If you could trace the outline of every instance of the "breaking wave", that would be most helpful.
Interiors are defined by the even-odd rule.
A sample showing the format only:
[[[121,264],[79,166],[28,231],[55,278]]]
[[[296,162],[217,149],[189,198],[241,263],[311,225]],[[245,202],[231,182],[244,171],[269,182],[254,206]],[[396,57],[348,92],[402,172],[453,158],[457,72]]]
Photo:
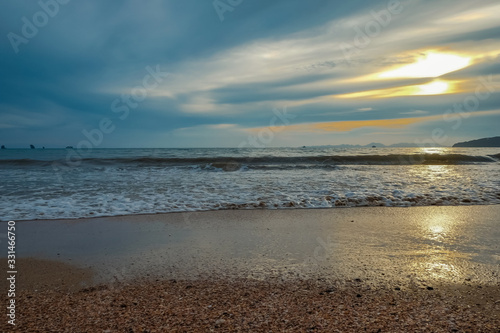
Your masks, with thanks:
[[[52,161],[29,159],[14,159],[0,160],[0,166],[5,165],[24,167],[33,166],[47,166],[51,165],[58,166],[75,167],[88,165],[138,166],[150,166],[167,167],[184,166],[197,167],[201,169],[208,169],[213,168],[228,171],[237,171],[243,169],[277,169],[281,170],[307,168],[330,168],[342,165],[451,165],[493,163],[500,163],[500,154],[480,156],[457,154],[392,154],[388,155],[361,155],[345,156],[341,155],[276,157],[277,156],[243,157],[230,157],[224,156],[189,158],[138,157],[130,158],[87,158],[69,161],[61,159]]]

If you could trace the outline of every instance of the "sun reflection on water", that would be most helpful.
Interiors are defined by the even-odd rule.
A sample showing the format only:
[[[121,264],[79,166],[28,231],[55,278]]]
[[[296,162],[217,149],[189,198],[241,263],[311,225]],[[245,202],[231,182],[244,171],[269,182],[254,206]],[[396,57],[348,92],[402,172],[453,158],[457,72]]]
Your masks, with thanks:
[[[417,152],[419,153],[426,154],[445,154],[450,153],[450,149],[446,147],[421,147],[423,148],[419,148]]]

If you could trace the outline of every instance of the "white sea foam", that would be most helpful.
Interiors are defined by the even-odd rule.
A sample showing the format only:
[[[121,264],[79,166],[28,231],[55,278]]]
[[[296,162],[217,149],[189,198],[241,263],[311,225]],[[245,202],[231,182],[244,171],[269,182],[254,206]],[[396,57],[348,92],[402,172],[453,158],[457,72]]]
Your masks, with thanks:
[[[230,166],[220,165],[216,166],[144,164],[119,165],[115,164],[87,165],[56,172],[49,166],[9,167],[0,167],[0,220],[53,219],[152,213],[228,209],[250,209],[315,208],[369,206],[463,205],[474,204],[500,204],[500,174],[499,163],[483,163],[456,165],[340,165],[330,168],[250,168],[231,162]]]

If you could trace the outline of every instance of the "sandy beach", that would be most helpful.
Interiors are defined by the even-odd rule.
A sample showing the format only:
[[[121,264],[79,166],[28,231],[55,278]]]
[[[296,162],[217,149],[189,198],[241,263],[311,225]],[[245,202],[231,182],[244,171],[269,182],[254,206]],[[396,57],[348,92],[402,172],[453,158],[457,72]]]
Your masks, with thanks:
[[[18,1],[2,1],[0,24],[5,37],[0,45],[0,264],[3,270],[0,286],[4,301],[0,332],[80,333],[269,332],[380,333],[391,332],[500,333],[500,35],[500,0],[465,1],[333,0],[78,1],[60,0]]]
[[[20,221],[16,223],[18,243],[17,323],[14,332],[181,332],[236,331],[259,332],[277,331],[300,332],[399,332],[497,332],[500,328],[500,249],[498,243],[500,236],[499,205],[485,206],[391,208],[387,207],[342,209],[222,211],[129,216],[73,220]],[[3,321],[1,331],[12,331],[12,326]],[[4,280],[2,289],[9,289]]]

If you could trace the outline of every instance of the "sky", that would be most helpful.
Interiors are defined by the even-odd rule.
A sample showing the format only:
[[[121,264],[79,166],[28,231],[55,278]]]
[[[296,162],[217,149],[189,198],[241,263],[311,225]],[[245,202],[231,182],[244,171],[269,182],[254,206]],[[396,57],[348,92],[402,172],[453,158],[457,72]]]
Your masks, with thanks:
[[[202,0],[98,1],[52,0],[30,1],[2,0],[0,15],[0,144],[10,148],[30,146],[98,148],[123,147],[265,147],[387,143],[407,142],[420,146],[450,146],[459,141],[500,135],[500,5],[499,1],[439,0],[342,1],[324,0]]]

